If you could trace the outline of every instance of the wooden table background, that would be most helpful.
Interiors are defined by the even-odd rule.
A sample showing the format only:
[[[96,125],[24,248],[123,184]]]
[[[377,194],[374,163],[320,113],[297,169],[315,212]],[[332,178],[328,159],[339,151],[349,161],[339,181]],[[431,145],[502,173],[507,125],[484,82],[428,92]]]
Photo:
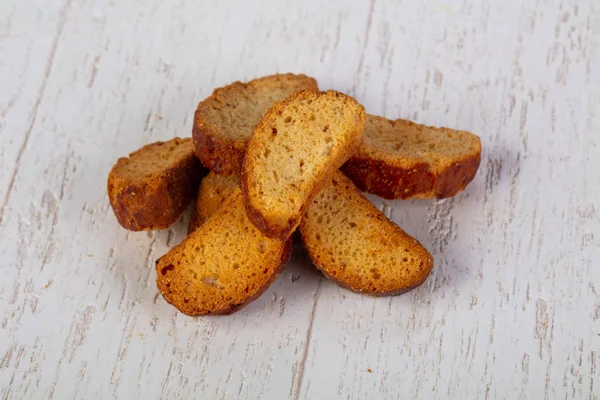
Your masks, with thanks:
[[[352,399],[400,398],[599,399],[600,393],[600,4],[595,0],[330,1],[304,0],[295,2],[112,0],[1,0],[0,9],[0,387],[1,399],[53,398]],[[354,96],[372,113],[472,131],[481,136],[484,148],[480,171],[466,191],[449,200],[386,201],[372,196],[374,203],[433,253],[437,264],[423,287],[395,298],[367,298],[343,290],[318,274],[299,248],[287,268],[266,293],[246,309],[230,317],[188,318],[164,302],[155,285],[154,261],[184,237],[188,214],[168,232],[130,233],[119,227],[109,205],[105,190],[108,171],[117,158],[149,142],[190,135],[194,106],[217,86],[276,72],[302,72],[316,77],[322,88],[333,88]]]

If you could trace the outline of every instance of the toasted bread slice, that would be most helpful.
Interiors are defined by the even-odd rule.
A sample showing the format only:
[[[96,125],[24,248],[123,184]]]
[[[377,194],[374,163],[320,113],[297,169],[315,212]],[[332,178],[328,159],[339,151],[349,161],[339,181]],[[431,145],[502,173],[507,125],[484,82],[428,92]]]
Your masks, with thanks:
[[[289,259],[291,248],[290,241],[266,238],[247,218],[242,199],[241,191],[238,187],[216,213],[190,235],[179,245],[174,247],[156,263],[158,289],[167,301],[185,314],[192,316],[212,314],[228,314],[238,310],[259,296],[273,282]]]
[[[425,281],[433,266],[433,259],[429,252],[417,241],[384,216],[354,185],[347,177],[338,171],[311,204],[301,222],[299,229],[303,242],[314,264],[328,277],[343,287],[359,293],[376,296],[397,295],[419,286]]]
[[[196,201],[196,205],[192,214],[188,228],[188,235],[195,230],[207,220],[210,216],[214,214],[225,201],[235,190],[239,185],[240,179],[238,175],[225,176],[210,172],[201,182]]]
[[[453,196],[465,188],[475,175],[480,162],[481,152],[481,143],[479,137],[469,132],[421,125],[405,120],[389,120],[382,117],[367,115],[364,142],[357,153],[340,169],[362,190],[389,199],[427,198],[431,197],[444,198]]]
[[[247,83],[235,82],[227,86],[214,90],[211,96],[199,103],[196,111],[193,132],[196,154],[202,161],[204,165],[219,174],[226,175],[238,174],[240,169],[248,141],[252,135],[253,127],[274,103],[287,97],[295,92],[307,89],[318,89],[317,82],[312,78],[305,75],[285,74],[279,74],[252,80]]]
[[[175,138],[166,142],[158,142],[147,145],[125,157],[119,159],[110,172],[108,178],[108,194],[111,205],[119,223],[126,229],[134,231],[161,229],[166,229],[175,221],[195,195],[202,176],[206,174],[206,170],[195,156],[193,144],[191,139]]]
[[[313,89],[296,93],[272,107],[258,123],[249,142],[243,165],[241,186],[249,219],[267,236],[285,239],[296,229],[305,210],[330,176],[350,157],[355,153],[362,140],[365,121],[364,108],[352,98],[336,91],[319,92]]]

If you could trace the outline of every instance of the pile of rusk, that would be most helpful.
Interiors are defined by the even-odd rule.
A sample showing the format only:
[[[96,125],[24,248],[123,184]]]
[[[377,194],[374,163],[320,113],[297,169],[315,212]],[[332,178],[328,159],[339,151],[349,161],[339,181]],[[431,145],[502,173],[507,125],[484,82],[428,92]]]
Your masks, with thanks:
[[[176,139],[150,144],[117,161],[108,178],[108,195],[116,217],[123,227],[133,231],[167,229],[198,194],[187,238],[156,261],[157,287],[166,300],[186,315],[228,314],[239,310],[263,293],[279,274],[289,259],[293,232],[298,229],[303,244],[314,264],[329,278],[343,287],[362,294],[379,296],[400,294],[423,284],[433,266],[433,257],[421,244],[391,221],[362,194],[361,190],[389,199],[428,198],[447,198],[462,190],[473,178],[480,163],[481,145],[478,137],[468,132],[419,125],[405,120],[391,120],[366,114],[364,108],[353,98],[335,91],[319,91],[315,80],[304,75],[280,74],[257,79],[246,83],[236,82],[219,89],[198,105],[195,115],[192,139]]]

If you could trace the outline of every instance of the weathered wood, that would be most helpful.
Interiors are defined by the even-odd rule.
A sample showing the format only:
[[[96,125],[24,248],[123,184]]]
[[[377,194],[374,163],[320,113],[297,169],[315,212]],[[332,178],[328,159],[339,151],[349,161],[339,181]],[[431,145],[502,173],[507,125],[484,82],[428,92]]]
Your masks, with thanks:
[[[498,1],[397,2],[393,0],[262,2],[260,7],[225,1],[149,1],[51,0],[37,3],[9,0],[0,5],[0,245],[0,398],[246,398],[250,399],[413,398],[600,398],[600,112],[600,11],[593,0],[536,2]],[[469,130],[480,135],[485,149],[479,174],[465,192],[452,199],[402,202],[370,197],[384,212],[433,252],[437,264],[425,286],[399,297],[374,299],[349,293],[320,276],[298,248],[288,268],[263,297],[231,317],[192,319],[179,314],[157,294],[153,261],[185,236],[187,214],[169,232],[129,233],[119,227],[108,204],[104,183],[114,160],[148,142],[190,135],[194,107],[217,86],[236,80],[244,80],[275,72],[302,72],[317,77],[322,88],[332,88],[354,95],[372,113]]]

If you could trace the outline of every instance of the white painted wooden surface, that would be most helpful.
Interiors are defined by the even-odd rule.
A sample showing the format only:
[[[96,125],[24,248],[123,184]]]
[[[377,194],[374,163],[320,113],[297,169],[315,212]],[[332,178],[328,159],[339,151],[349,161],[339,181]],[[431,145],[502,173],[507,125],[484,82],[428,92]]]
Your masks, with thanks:
[[[331,1],[251,2],[213,1],[2,0],[0,7],[0,389],[1,399],[46,398],[360,399],[397,398],[600,399],[600,4],[595,0]],[[167,232],[129,233],[119,227],[106,200],[105,179],[114,160],[146,143],[190,134],[194,106],[217,86],[276,72],[303,72],[317,77],[322,88],[334,88],[355,96],[372,113],[469,130],[480,135],[485,149],[479,174],[464,193],[446,201],[373,201],[435,254],[435,271],[424,286],[399,298],[365,298],[341,289],[317,274],[301,250],[265,295],[239,313],[229,317],[192,319],[179,314],[157,294],[153,261],[184,236],[186,218]]]

